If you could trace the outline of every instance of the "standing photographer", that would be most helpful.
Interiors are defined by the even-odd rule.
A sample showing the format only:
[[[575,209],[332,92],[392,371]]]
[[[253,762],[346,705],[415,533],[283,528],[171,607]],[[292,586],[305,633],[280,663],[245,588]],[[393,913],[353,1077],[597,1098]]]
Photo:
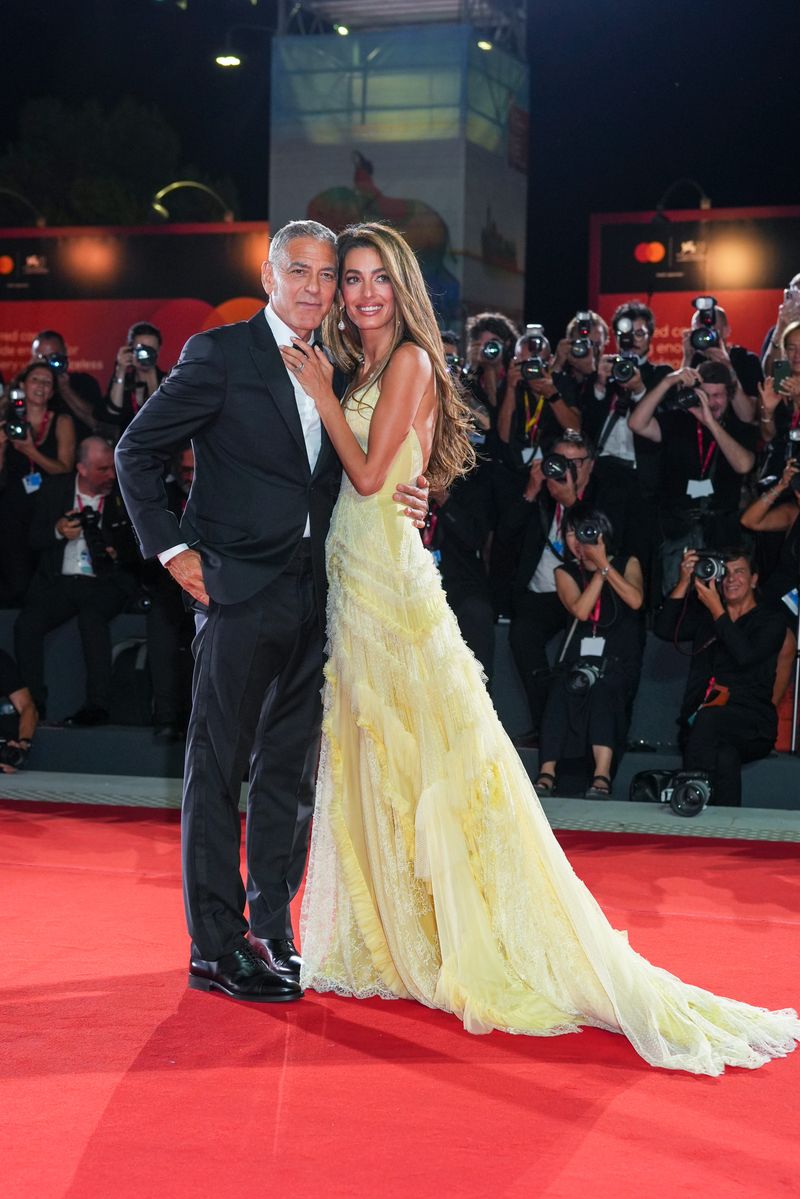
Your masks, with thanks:
[[[114,374],[107,393],[105,422],[110,425],[114,440],[118,440],[141,407],[155,391],[166,374],[158,365],[158,357],[162,342],[161,330],[147,322],[137,322],[129,329],[126,344],[117,351]]]
[[[725,309],[711,296],[699,296],[693,301],[695,309],[690,327],[683,335],[683,366],[698,367],[704,361],[720,362],[732,372],[737,385],[731,401],[733,409],[739,419],[748,425],[754,421],[758,402],[759,385],[763,382],[764,376],[760,361],[756,354],[739,345],[731,343],[731,329]]]
[[[516,342],[513,357],[507,372],[505,392],[498,416],[497,431],[506,462],[512,470],[518,471],[529,466],[534,456],[542,454],[542,446],[551,442],[566,429],[580,431],[581,419],[577,392],[562,383],[566,376],[563,371],[556,375],[553,370],[551,348],[542,326],[528,325],[525,332]]]
[[[777,735],[777,715],[772,699],[779,655],[787,632],[783,618],[773,607],[759,602],[756,596],[758,578],[745,551],[736,550],[704,558],[694,549],[687,549],[682,556],[679,580],[656,615],[654,630],[658,637],[673,641],[693,641],[691,664],[679,720],[685,770],[698,770],[711,775],[714,804],[741,806],[741,764],[769,755]]]
[[[644,626],[641,610],[645,598],[641,567],[636,557],[613,554],[613,528],[604,513],[579,502],[564,515],[564,539],[571,558],[554,571],[558,599],[574,622],[563,657],[563,666],[553,675],[542,720],[539,747],[540,771],[535,785],[540,794],[554,792],[558,760],[592,755],[593,773],[586,798],[609,798],[614,766],[624,748],[632,705],[639,680],[644,643]]]
[[[662,592],[675,582],[683,549],[689,544],[701,549],[732,544],[740,538],[739,513],[743,478],[753,469],[756,428],[740,421],[730,405],[737,385],[731,371],[723,363],[705,362],[697,369],[685,368],[669,373],[645,395],[628,417],[628,424],[635,433],[661,446],[663,487],[660,498]]]
[[[796,321],[785,329],[779,343],[780,357],[775,359],[780,374],[768,376],[759,389],[759,433],[765,445],[764,464],[759,476],[765,479],[779,476],[787,459],[799,453],[800,431],[800,321]]]

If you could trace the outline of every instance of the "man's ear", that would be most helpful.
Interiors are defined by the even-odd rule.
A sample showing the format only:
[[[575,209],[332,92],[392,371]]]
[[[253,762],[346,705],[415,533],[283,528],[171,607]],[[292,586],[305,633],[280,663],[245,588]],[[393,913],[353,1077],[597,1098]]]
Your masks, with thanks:
[[[272,263],[267,259],[262,263],[261,274],[261,280],[263,288],[267,296],[271,295],[274,285],[274,275]]]

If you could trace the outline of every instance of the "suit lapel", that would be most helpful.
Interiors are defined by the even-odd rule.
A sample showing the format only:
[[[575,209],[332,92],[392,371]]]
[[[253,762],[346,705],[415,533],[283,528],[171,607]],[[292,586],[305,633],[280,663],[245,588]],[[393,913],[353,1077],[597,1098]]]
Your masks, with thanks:
[[[262,309],[248,321],[253,341],[250,350],[256,366],[264,382],[269,395],[302,453],[302,458],[308,470],[308,456],[294,391],[273,335],[267,323]]]

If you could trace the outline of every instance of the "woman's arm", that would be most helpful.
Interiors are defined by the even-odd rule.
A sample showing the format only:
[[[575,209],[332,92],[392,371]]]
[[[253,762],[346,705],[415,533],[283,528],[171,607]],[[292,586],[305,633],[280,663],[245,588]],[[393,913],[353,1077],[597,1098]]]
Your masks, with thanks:
[[[589,619],[600,595],[605,578],[598,571],[594,572],[586,587],[582,591],[578,584],[566,570],[561,567],[557,567],[554,573],[556,588],[559,599],[570,615],[576,618],[580,623]]]
[[[344,412],[331,387],[333,369],[322,350],[305,344],[306,350],[280,348],[287,365],[299,362],[298,354],[307,354],[301,375],[303,388],[316,404],[321,419],[346,472],[356,490],[364,496],[377,493],[384,484],[399,449],[412,427],[423,402],[432,391],[433,369],[427,353],[419,347],[406,343],[397,348],[382,378],[380,395],[371,421],[367,452],[363,450],[347,423]],[[424,413],[426,419],[434,412],[431,404],[430,413]]]
[[[52,458],[43,454],[37,449],[30,434],[23,442],[16,443],[17,448],[44,473],[49,475],[68,474],[74,469],[76,450],[76,436],[74,422],[69,414],[62,414],[57,417],[56,426],[57,458]]]
[[[774,486],[757,497],[741,515],[740,522],[744,528],[758,532],[767,532],[788,531],[793,525],[798,516],[799,509],[796,504],[783,503],[774,508],[776,502],[789,486],[792,478],[800,468],[794,460],[790,460],[785,467],[780,481]]]

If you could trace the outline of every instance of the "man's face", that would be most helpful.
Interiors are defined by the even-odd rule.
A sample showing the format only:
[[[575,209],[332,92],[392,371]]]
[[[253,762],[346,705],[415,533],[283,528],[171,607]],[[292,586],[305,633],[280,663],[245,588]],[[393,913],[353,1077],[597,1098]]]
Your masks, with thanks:
[[[576,463],[574,481],[573,477],[573,468],[569,468],[565,479],[561,481],[548,478],[547,485],[549,492],[556,501],[568,506],[581,494],[587,485],[592,471],[593,461],[586,453],[585,449],[568,442],[556,443],[553,451]]]
[[[727,389],[725,384],[705,382],[700,385],[700,389],[705,393],[712,416],[719,421],[725,413],[729,405],[729,401]]]
[[[81,489],[87,494],[104,496],[110,494],[115,482],[115,470],[113,452],[110,447],[102,447],[98,445],[90,447],[85,461],[78,463],[77,468]]]
[[[757,574],[752,572],[749,564],[745,558],[737,558],[726,563],[726,573],[722,581],[722,590],[724,598],[728,602],[739,603],[748,596],[755,588],[758,578]]]
[[[297,336],[308,339],[330,310],[337,288],[337,261],[333,245],[316,239],[299,237],[289,241],[280,260],[275,262],[268,260],[262,265],[262,283],[273,310]]]
[[[51,354],[66,355],[66,347],[64,341],[59,337],[34,338],[31,349],[33,358],[38,359],[47,359]]]
[[[633,349],[639,357],[645,357],[649,354],[650,344],[650,335],[646,320],[640,317],[636,317],[632,322]],[[619,338],[616,334],[617,347],[619,350]]]
[[[730,327],[726,320],[722,319],[718,311],[717,319],[714,328],[723,342],[727,345],[730,339],[731,331]],[[696,309],[692,316],[690,325],[692,330],[702,327],[701,314]]]

